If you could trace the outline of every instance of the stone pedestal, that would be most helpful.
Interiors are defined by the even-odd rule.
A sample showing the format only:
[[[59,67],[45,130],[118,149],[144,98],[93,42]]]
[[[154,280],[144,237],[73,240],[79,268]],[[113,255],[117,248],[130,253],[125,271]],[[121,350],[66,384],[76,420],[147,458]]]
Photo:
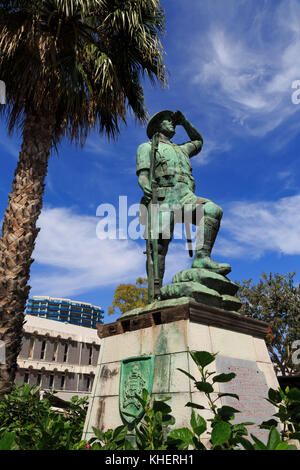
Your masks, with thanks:
[[[259,423],[270,418],[275,410],[265,399],[269,387],[278,388],[278,382],[264,340],[267,330],[267,324],[245,317],[240,314],[189,301],[183,304],[171,307],[161,307],[159,302],[152,308],[148,306],[147,312],[121,317],[117,322],[98,326],[98,334],[102,340],[98,365],[83,435],[84,440],[93,436],[92,426],[104,430],[117,427],[123,423],[119,410],[119,392],[121,360],[143,356],[154,356],[154,373],[152,395],[156,397],[171,396],[169,403],[176,419],[176,427],[189,426],[191,409],[184,406],[188,401],[207,406],[206,397],[196,390],[193,383],[178,368],[188,371],[197,378],[200,373],[188,353],[189,350],[207,351],[213,353],[218,353],[217,360],[208,367],[220,373],[236,372],[237,376],[233,381],[227,384],[214,384],[215,392],[237,393],[240,397],[240,401],[224,397],[222,404],[230,404],[241,411],[237,416],[237,421],[250,421]],[[261,439],[265,438],[266,431],[258,430],[255,426],[250,430]],[[199,411],[206,418],[210,417],[210,411]]]

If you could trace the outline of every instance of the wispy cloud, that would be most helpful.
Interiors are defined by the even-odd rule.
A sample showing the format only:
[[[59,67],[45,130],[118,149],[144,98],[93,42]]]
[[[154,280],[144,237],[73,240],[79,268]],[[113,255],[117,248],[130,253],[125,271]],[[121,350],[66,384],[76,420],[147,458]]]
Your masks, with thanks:
[[[219,241],[216,245],[216,252],[227,256],[238,257],[246,257],[258,258],[268,252],[274,252],[285,255],[300,255],[300,194],[295,196],[283,198],[275,202],[267,202],[261,201],[256,203],[244,202],[237,202],[232,204],[227,208],[226,215],[222,224],[221,237]]]
[[[273,130],[300,109],[297,105],[292,104],[292,82],[300,77],[300,3],[294,0],[283,0],[274,4],[273,0],[264,2],[265,9],[258,5],[259,13],[253,11],[251,19],[246,15],[245,2],[239,2],[239,22],[233,22],[231,16],[224,15],[221,21],[215,21],[211,17],[209,30],[199,41],[202,47],[205,41],[206,48],[193,46],[193,82],[195,86],[199,85],[204,86],[206,91],[215,103],[227,109],[235,122],[254,135],[264,135]],[[247,34],[243,34],[243,25],[247,30]],[[269,32],[272,26],[273,34]]]
[[[32,288],[31,295],[70,296],[80,294],[98,287],[115,287],[121,283],[134,283],[138,276],[145,275],[145,269],[146,259],[144,253],[144,244],[131,240],[99,240],[96,235],[96,229],[99,218],[76,214],[69,208],[47,208],[42,212],[37,225],[41,227],[33,257],[35,261],[30,282]],[[187,252],[184,248],[184,243],[176,243],[171,245],[167,260],[165,282],[170,282],[174,273],[186,267],[189,262]]]
[[[41,227],[33,257],[43,269],[34,271],[31,281],[33,293],[63,296],[77,294],[94,288],[118,284],[125,281],[134,281],[144,270],[144,257],[136,242],[125,240],[99,240],[96,235],[96,227],[99,220],[95,217],[91,217],[75,214],[70,208],[56,208],[52,209],[45,209],[40,216],[38,225]]]
[[[105,156],[111,155],[113,154],[112,145],[107,142],[104,137],[101,137],[95,133],[93,133],[88,137],[86,142],[85,145],[85,152],[98,155]]]
[[[204,143],[203,147],[200,153],[195,157],[193,159],[192,163],[196,165],[203,165],[209,163],[210,160],[214,155],[229,151],[231,149],[231,145],[227,142],[219,142],[208,139],[204,141]]]

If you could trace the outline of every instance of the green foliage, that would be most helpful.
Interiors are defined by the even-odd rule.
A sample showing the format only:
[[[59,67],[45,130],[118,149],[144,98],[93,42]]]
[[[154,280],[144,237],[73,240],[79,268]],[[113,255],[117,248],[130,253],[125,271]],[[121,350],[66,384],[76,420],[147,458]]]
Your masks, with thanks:
[[[232,407],[228,406],[222,406],[218,407],[216,403],[224,396],[230,396],[238,400],[238,396],[234,394],[217,393],[217,397],[213,399],[211,395],[214,391],[213,384],[229,382],[235,377],[235,373],[225,374],[220,374],[216,375],[216,373],[208,370],[207,366],[214,362],[216,354],[212,354],[205,351],[189,351],[190,355],[197,366],[199,371],[201,380],[197,380],[195,377],[183,370],[178,369],[194,381],[194,385],[198,391],[204,393],[207,399],[207,408],[197,404],[188,402],[186,406],[192,408],[192,413],[191,422],[192,428],[195,432],[195,428],[192,424],[195,420],[195,409],[206,409],[211,411],[212,418],[207,421],[211,423],[211,431],[206,432],[210,437],[210,446],[211,450],[225,450],[232,449],[243,442],[244,438],[248,433],[246,426],[251,423],[232,424],[235,414],[239,411]],[[195,449],[199,448],[200,443],[199,438],[202,433],[206,431],[206,427],[201,427],[201,433],[194,436],[192,445]],[[194,438],[198,437],[198,441]]]
[[[216,393],[213,387],[214,383],[224,383],[232,380],[236,374],[217,374],[206,367],[215,360],[215,355],[202,351],[189,351],[198,368],[200,375],[200,381],[184,370],[180,370],[193,381],[196,389],[207,397],[207,406],[189,402],[186,407],[191,408],[190,427],[174,428],[175,423],[168,397],[153,399],[145,388],[140,396],[136,395],[144,411],[141,421],[136,421],[131,429],[126,424],[104,432],[93,427],[95,436],[88,441],[80,441],[86,410],[86,399],[73,398],[67,410],[62,414],[52,411],[50,402],[46,399],[40,400],[38,387],[31,387],[26,384],[21,387],[14,387],[10,395],[6,395],[0,405],[0,450],[10,449],[57,450],[183,450],[191,449],[198,450],[297,450],[296,446],[290,443],[291,439],[300,442],[300,391],[296,389],[276,390],[270,388],[267,399],[277,410],[272,419],[261,424],[260,428],[269,430],[268,440],[266,444],[253,435],[248,433],[247,426],[253,424],[248,422],[233,424],[237,411],[234,407],[217,404],[224,395],[240,400],[236,394]],[[206,419],[200,414],[202,410],[210,411],[211,418]],[[202,442],[204,435],[209,441],[207,448]],[[283,425],[279,432],[278,428],[279,422]]]
[[[129,439],[126,439],[128,432],[128,426],[119,426],[114,430],[110,429],[106,432],[102,432],[96,428],[92,428],[96,437],[91,439],[85,446],[90,450],[131,450],[134,448],[131,444]]]
[[[0,450],[19,450],[19,448],[17,444],[15,439],[16,437],[15,433],[9,432],[4,432],[0,439]]]
[[[259,282],[256,284],[252,284],[252,279],[240,283],[239,296],[243,304],[240,313],[249,317],[258,319],[267,322],[271,328],[267,338],[267,344],[269,352],[277,374],[282,375],[288,375],[300,373],[300,366],[294,363],[292,346],[294,341],[299,340],[300,336],[300,287],[294,285],[294,279],[295,273],[290,273],[283,275],[276,273],[267,275],[263,272]]]
[[[286,387],[285,392],[279,388],[278,390],[270,389],[268,395],[268,400],[273,406],[277,408],[277,411],[274,417],[278,418],[283,425],[281,432],[281,436],[283,440],[289,440],[293,439],[300,440],[300,390],[296,388],[292,388]],[[262,423],[261,427],[267,429],[272,427],[277,424],[275,420],[270,420],[272,421]]]
[[[94,428],[95,438],[85,445],[94,450],[127,450],[185,450],[189,449],[204,450],[297,450],[296,446],[289,443],[290,438],[300,441],[299,423],[300,403],[300,391],[296,389],[286,389],[285,393],[280,389],[276,390],[270,389],[267,400],[279,409],[275,415],[280,421],[272,419],[260,425],[261,429],[269,429],[268,441],[266,445],[251,433],[250,437],[246,426],[254,424],[248,422],[233,424],[235,414],[240,411],[230,406],[222,405],[218,407],[216,403],[224,396],[228,396],[240,400],[236,394],[214,392],[213,384],[229,382],[236,377],[234,373],[217,375],[206,367],[215,360],[216,354],[211,354],[205,351],[189,351],[198,368],[201,380],[196,380],[189,372],[179,369],[194,382],[196,389],[206,395],[207,401],[207,407],[190,402],[185,405],[191,409],[190,428],[185,428],[174,429],[175,419],[171,414],[172,409],[166,402],[171,398],[156,399],[152,400],[147,390],[143,390],[142,396],[136,396],[140,402],[144,411],[142,421],[134,424],[135,444],[129,437],[127,426],[121,426],[114,431],[110,430],[104,433]],[[212,418],[206,420],[197,411],[206,410],[211,412]],[[210,441],[207,449],[201,440],[204,434]],[[285,425],[280,434],[277,428],[279,421]],[[212,399],[211,393],[218,396]]]
[[[161,85],[165,84],[166,74],[163,62],[163,51],[160,38],[164,31],[164,12],[158,0],[125,0],[119,1],[93,0],[0,0],[0,75],[7,85],[7,104],[2,111],[6,116],[11,131],[16,127],[23,127],[26,114],[31,111],[42,116],[46,109],[55,114],[56,123],[53,138],[54,144],[58,144],[63,136],[83,143],[92,127],[113,137],[119,132],[119,123],[126,122],[127,109],[131,109],[138,121],[144,122],[147,116],[142,85],[143,75],[147,76],[153,85],[157,79]]]
[[[81,438],[87,406],[87,397],[83,398],[73,397],[67,409],[62,413],[52,410],[50,401],[45,398],[40,399],[39,387],[26,384],[20,386],[13,386],[11,393],[4,396],[0,403],[0,442],[5,446],[15,445],[24,450],[61,450],[71,449]]]
[[[147,279],[139,277],[136,281],[136,285],[130,284],[122,284],[118,286],[115,290],[114,297],[112,302],[112,306],[108,306],[108,315],[112,314],[117,313],[116,308],[123,314],[132,309],[141,307],[148,304],[148,292],[147,285]]]

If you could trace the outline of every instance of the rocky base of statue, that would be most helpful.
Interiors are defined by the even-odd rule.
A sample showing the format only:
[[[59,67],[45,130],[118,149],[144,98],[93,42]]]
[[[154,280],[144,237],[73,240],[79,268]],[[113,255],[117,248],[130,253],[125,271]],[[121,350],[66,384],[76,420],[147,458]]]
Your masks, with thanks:
[[[225,276],[213,272],[205,269],[192,268],[190,269],[184,270],[174,276],[171,284],[166,285],[161,288],[161,300],[176,299],[187,297],[192,299],[199,303],[208,305],[231,311],[238,311],[242,305],[240,300],[236,296],[239,286],[231,281]]]

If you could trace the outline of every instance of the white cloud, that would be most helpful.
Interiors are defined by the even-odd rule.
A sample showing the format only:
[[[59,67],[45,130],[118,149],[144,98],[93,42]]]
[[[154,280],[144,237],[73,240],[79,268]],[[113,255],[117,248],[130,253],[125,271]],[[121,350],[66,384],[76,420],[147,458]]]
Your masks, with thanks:
[[[41,272],[34,273],[31,280],[33,294],[43,294],[61,296],[68,296],[86,291],[96,287],[101,287],[111,285],[116,285],[122,282],[133,282],[144,270],[144,256],[138,244],[132,241],[124,240],[99,240],[96,236],[96,227],[99,220],[95,217],[91,217],[74,214],[70,208],[55,208],[53,209],[45,209],[40,216],[38,225],[41,229],[33,256],[38,265],[43,265]],[[44,275],[45,266],[46,270]]]
[[[212,155],[218,154],[220,153],[227,152],[231,149],[231,145],[227,142],[222,142],[214,141],[209,139],[205,139],[203,147],[201,151],[198,155],[194,157],[192,163],[196,165],[200,165],[207,164],[209,161]]]
[[[140,243],[130,240],[99,240],[96,235],[96,229],[99,218],[75,214],[70,208],[49,208],[42,211],[38,224],[41,230],[38,236],[35,250],[33,254],[35,261],[30,282],[32,295],[45,295],[66,297],[82,293],[98,287],[115,287],[121,283],[134,283],[138,276],[145,276],[145,268],[146,258],[143,252],[145,248],[144,243]],[[170,282],[173,275],[180,270],[186,268],[189,258],[183,244],[171,244],[166,263],[165,283]]]
[[[194,72],[193,81],[195,85],[204,85],[206,91],[215,103],[226,108],[232,116],[234,120],[243,126],[250,134],[263,135],[273,130],[300,109],[300,106],[292,104],[292,82],[300,78],[300,4],[294,0],[283,0],[274,7],[274,2],[267,2],[268,8],[262,8],[259,14],[260,20],[256,22],[254,16],[250,18],[246,15],[245,5],[239,8],[239,24],[235,23],[230,16],[225,15],[221,22],[211,19],[210,28],[207,34],[200,39],[202,47],[193,48],[193,68]],[[264,33],[271,28],[275,31],[273,35]]]
[[[50,208],[43,210],[38,224],[41,228],[33,256],[36,261],[33,266],[31,279],[32,295],[48,295],[66,297],[83,293],[96,288],[113,288],[122,283],[134,283],[137,277],[145,275],[145,265],[144,244],[131,240],[99,240],[96,235],[96,229],[99,218],[75,214],[70,208]],[[213,254],[230,258],[258,258],[268,252],[272,252],[287,255],[300,255],[300,195],[283,198],[275,202],[235,202],[225,209],[225,214]],[[164,283],[169,283],[175,273],[191,266],[192,261],[189,257],[184,242],[172,241],[166,260],[166,271]]]
[[[220,243],[216,247],[218,254],[223,254],[228,256],[243,257],[245,256],[254,258],[259,257],[268,252],[276,252],[285,255],[300,255],[300,213],[299,209],[300,201],[300,195],[283,198],[275,202],[259,202],[255,203],[243,202],[237,202],[232,204],[225,212],[226,215],[222,223],[220,235],[221,235]]]

